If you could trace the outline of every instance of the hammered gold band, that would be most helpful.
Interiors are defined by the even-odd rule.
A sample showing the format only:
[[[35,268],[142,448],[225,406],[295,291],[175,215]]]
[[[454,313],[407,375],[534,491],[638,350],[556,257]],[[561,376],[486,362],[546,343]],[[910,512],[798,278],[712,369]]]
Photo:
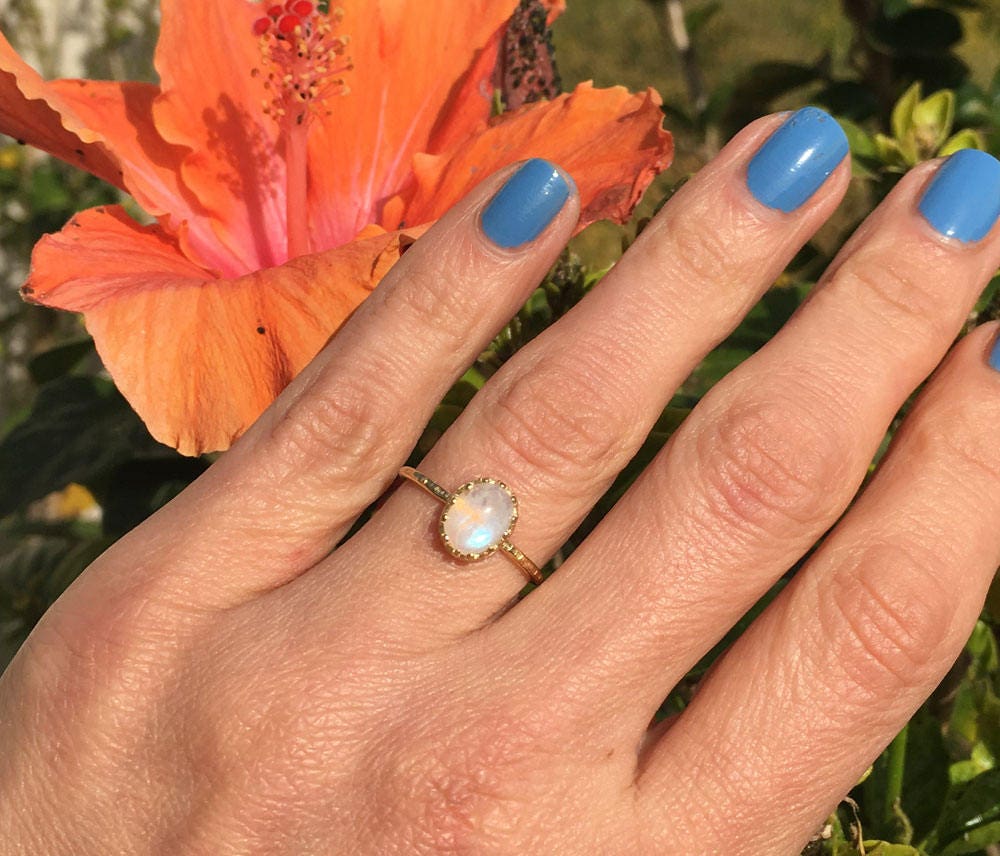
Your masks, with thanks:
[[[468,561],[478,560],[499,551],[516,564],[528,580],[536,585],[543,582],[543,576],[537,565],[512,543],[508,536],[517,516],[517,501],[510,489],[500,481],[490,478],[480,478],[466,483],[453,492],[447,490],[422,473],[406,465],[398,471],[400,476],[412,482],[446,505],[440,520],[439,531],[445,546],[453,556]],[[499,538],[481,548],[463,549],[456,543],[453,535],[449,538],[448,525],[449,515],[461,498],[477,489],[500,491],[510,499],[509,522]]]

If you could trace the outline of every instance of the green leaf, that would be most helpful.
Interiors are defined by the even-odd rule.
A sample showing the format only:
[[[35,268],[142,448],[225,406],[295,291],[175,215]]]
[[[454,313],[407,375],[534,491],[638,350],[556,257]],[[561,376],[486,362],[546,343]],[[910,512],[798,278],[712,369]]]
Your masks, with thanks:
[[[879,104],[871,88],[856,81],[848,80],[835,80],[824,86],[814,94],[812,100],[818,104],[826,107],[828,111],[839,117],[844,117],[856,121],[864,121],[879,114]]]
[[[943,144],[936,154],[941,157],[946,157],[957,151],[964,149],[974,149],[985,150],[986,146],[985,141],[979,132],[971,128],[967,128],[957,132]]]
[[[972,659],[972,667],[976,675],[986,675],[1000,672],[1000,645],[994,632],[987,622],[980,620],[976,624],[966,645],[966,649]]]
[[[95,353],[93,339],[87,338],[65,343],[38,354],[32,358],[28,365],[28,369],[34,382],[39,385],[52,381],[69,373],[85,358]]]
[[[739,76],[732,89],[724,91],[724,127],[731,128],[741,127],[753,118],[769,110],[775,100],[807,85],[823,80],[823,74],[819,66],[779,61],[766,61],[752,66]],[[719,107],[710,101],[710,106],[705,118],[714,117]]]
[[[950,134],[954,123],[955,105],[955,95],[953,91],[946,89],[935,93],[922,100],[914,107],[912,115],[913,128],[920,152],[926,156],[932,156],[941,146]]]
[[[43,163],[32,172],[29,193],[29,202],[32,211],[36,213],[41,212],[50,213],[54,212],[63,213],[71,207],[72,201],[64,181],[58,171],[49,164]]]
[[[84,485],[96,492],[94,482],[113,468],[143,451],[176,454],[151,439],[144,426],[121,395],[110,382],[97,378],[70,375],[56,380],[42,386],[27,419],[15,426],[0,444],[0,482],[4,487],[0,500],[0,518],[74,481]]]
[[[961,856],[961,854],[981,854],[988,846],[1000,843],[1000,822],[993,822],[964,834],[961,838],[952,842],[940,852],[937,856]]]
[[[16,539],[6,534],[0,537],[0,672],[4,668],[39,618],[77,575],[110,545],[112,539],[102,538],[78,540],[70,531],[62,534],[23,536]]]
[[[895,64],[898,75],[905,79],[918,79],[923,81],[925,91],[936,91],[942,89],[955,89],[968,79],[971,71],[967,63],[953,53],[943,52],[938,54],[901,56],[896,59]]]
[[[103,531],[117,538],[127,533],[176,496],[207,469],[209,463],[203,458],[186,457],[178,454],[165,454],[127,460],[108,473],[100,499],[103,515]]]
[[[949,788],[949,757],[942,732],[942,723],[923,706],[909,722],[901,802],[903,810],[912,823],[914,840],[919,840],[928,834],[939,816]]]
[[[963,28],[960,20],[954,13],[940,8],[922,7],[911,9],[894,18],[882,17],[870,28],[869,37],[878,48],[894,56],[931,56],[944,53],[962,40]]]
[[[912,4],[907,0],[883,0],[882,5],[882,11],[885,16],[891,19],[897,18],[909,11],[913,8]]]
[[[893,135],[896,141],[900,141],[906,138],[914,127],[914,112],[921,99],[922,93],[922,84],[918,81],[909,87],[900,99],[896,103],[891,114],[891,127]]]
[[[943,847],[945,853],[953,845],[957,847],[968,842],[971,833],[984,827],[993,827],[1000,831],[1000,770],[994,769],[985,772],[966,783],[952,785],[944,808],[936,826],[926,842],[926,849],[933,852]],[[958,849],[950,852],[962,853],[975,851]],[[1000,841],[999,837],[992,839],[989,843]]]
[[[878,148],[873,137],[858,125],[849,119],[838,117],[838,121],[847,136],[851,151],[856,156],[867,158],[874,158],[878,156]]]
[[[923,856],[916,848],[906,845],[889,843],[882,841],[865,841],[865,849],[867,856]]]
[[[865,841],[865,851],[868,856],[923,856],[916,848],[906,845],[889,843],[882,841]]]
[[[741,89],[750,89],[760,98],[771,100],[817,80],[820,76],[816,66],[780,61],[765,61],[751,67],[741,81]]]
[[[970,758],[951,764],[949,768],[949,779],[952,784],[966,784],[984,772],[995,767],[995,759],[983,743],[977,743],[972,750]]]
[[[886,167],[897,170],[904,170],[915,164],[915,156],[904,152],[899,142],[894,139],[878,132],[874,137],[878,158]]]

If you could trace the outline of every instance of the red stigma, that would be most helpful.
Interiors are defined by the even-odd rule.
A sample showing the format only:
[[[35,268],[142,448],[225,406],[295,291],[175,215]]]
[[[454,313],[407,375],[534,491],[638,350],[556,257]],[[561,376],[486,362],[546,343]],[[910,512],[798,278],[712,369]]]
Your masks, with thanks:
[[[258,36],[263,35],[269,31],[272,23],[271,18],[263,17],[254,21],[252,28],[254,35]]]
[[[271,5],[267,10],[267,15],[273,19],[276,19],[284,13],[284,7],[280,5]]]
[[[313,3],[309,2],[309,0],[292,0],[288,4],[289,11],[294,14],[300,17],[307,17],[313,13],[314,9]]]
[[[298,16],[290,14],[284,14],[278,21],[278,31],[283,34],[288,35],[294,33],[296,29],[302,26],[302,21]]]

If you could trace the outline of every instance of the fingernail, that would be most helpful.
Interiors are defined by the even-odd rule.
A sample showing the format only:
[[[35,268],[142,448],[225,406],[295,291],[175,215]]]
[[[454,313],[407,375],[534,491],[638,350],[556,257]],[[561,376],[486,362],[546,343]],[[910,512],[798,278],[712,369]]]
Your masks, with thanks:
[[[954,153],[941,166],[921,199],[919,210],[928,222],[941,234],[965,242],[979,241],[987,235],[1000,216],[1000,161],[984,151],[965,149]]]
[[[507,181],[484,210],[481,219],[482,228],[487,237],[500,247],[513,248],[533,240],[540,235],[562,209],[570,194],[570,187],[563,175],[553,164],[541,159],[532,159],[523,164]]]
[[[1000,371],[1000,336],[998,336],[991,351],[988,362],[993,369]]]
[[[747,185],[757,200],[770,207],[786,212],[794,211],[810,199],[849,152],[849,145],[845,134],[837,122],[827,113],[814,107],[806,107],[797,111],[770,137],[753,158],[748,166]]]

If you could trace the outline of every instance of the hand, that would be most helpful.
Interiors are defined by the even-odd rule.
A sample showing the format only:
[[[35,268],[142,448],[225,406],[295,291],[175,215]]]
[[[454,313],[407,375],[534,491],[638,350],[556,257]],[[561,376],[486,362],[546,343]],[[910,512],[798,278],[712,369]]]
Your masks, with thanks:
[[[727,854],[795,854],[947,671],[976,619],[1000,553],[1000,373],[988,365],[995,325],[976,330],[956,347],[922,394],[871,483],[841,521],[895,412],[947,351],[1000,258],[1000,229],[991,229],[1000,192],[1000,163],[979,153],[914,169],[852,238],[805,305],[768,345],[715,386],[616,507],[552,577],[518,603],[524,576],[503,554],[465,565],[444,552],[436,530],[441,504],[404,481],[359,531],[334,550],[360,512],[387,490],[442,395],[532,291],[571,234],[579,208],[570,184],[540,161],[493,176],[414,245],[350,321],[242,439],[194,485],[96,561],[44,617],[0,683],[0,850],[20,854]],[[479,475],[510,484],[521,509],[511,540],[539,564],[556,551],[638,447],[674,390],[763,293],[838,203],[850,179],[842,135],[826,114],[805,110],[771,137],[787,117],[771,116],[752,124],[672,199],[608,276],[575,309],[504,364],[419,467],[449,490]],[[833,530],[772,605],[714,668],[683,715],[647,729],[673,684],[833,525]]]

